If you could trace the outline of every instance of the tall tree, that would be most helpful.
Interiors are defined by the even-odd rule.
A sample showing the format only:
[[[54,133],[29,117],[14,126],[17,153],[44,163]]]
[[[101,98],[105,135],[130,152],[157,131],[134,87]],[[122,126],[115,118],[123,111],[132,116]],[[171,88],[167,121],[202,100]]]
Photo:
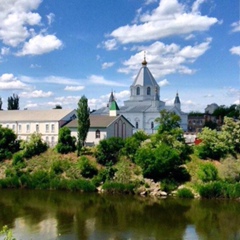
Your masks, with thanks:
[[[19,110],[19,96],[17,94],[13,94],[13,95],[14,96],[8,97],[8,110]]]
[[[57,103],[53,109],[62,109],[62,106],[58,104]]]
[[[0,110],[2,110],[2,106],[3,102],[2,103],[2,98],[0,96]]]
[[[82,148],[85,144],[85,142],[90,125],[90,109],[88,106],[88,99],[83,95],[80,99],[78,103],[77,113],[78,123],[78,133],[77,150],[77,154],[79,157]]]

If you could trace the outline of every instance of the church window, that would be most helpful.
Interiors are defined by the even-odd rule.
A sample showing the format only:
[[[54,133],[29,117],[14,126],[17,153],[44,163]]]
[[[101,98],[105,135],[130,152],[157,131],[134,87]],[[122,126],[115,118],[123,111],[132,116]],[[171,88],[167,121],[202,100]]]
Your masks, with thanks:
[[[147,87],[147,95],[151,95],[151,88],[149,87]]]
[[[136,92],[137,95],[140,95],[140,87],[137,87]]]
[[[137,121],[135,125],[136,129],[140,128],[139,127],[139,125]]]
[[[151,129],[154,129],[154,122],[151,122]]]
[[[100,138],[100,130],[96,130],[95,134],[95,138]]]

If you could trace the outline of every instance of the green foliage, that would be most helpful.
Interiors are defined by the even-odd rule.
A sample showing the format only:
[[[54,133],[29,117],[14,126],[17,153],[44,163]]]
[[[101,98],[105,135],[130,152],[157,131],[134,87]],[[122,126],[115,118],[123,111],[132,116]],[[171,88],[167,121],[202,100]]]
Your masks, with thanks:
[[[131,171],[131,167],[128,161],[127,161],[123,159],[123,160],[120,161],[117,165],[117,171],[115,175],[115,181],[121,183],[125,184],[130,182],[131,180],[131,175],[132,175]]]
[[[4,160],[5,159],[9,159],[11,158],[13,153],[17,152],[19,149],[19,142],[16,135],[11,129],[5,128],[3,128],[0,124],[0,161]]]
[[[147,135],[142,131],[137,131],[137,132],[133,134],[133,136],[126,138],[125,141],[124,147],[121,152],[123,155],[127,156],[130,160],[134,162],[135,160],[135,154],[139,147],[140,147],[141,143],[147,139],[148,139],[148,135]]]
[[[114,177],[117,170],[117,169],[110,166],[105,167],[107,168],[101,170],[101,172],[100,170],[97,176],[96,176],[92,179],[93,183],[95,186],[99,186],[101,184],[105,182],[109,182],[109,181],[113,180]]]
[[[13,94],[13,96],[8,97],[8,110],[19,110],[19,96],[15,94]]]
[[[202,198],[239,198],[240,196],[240,183],[230,184],[232,183],[216,182],[210,182],[212,183],[208,183],[199,187],[199,193]]]
[[[163,179],[165,180],[161,181],[161,190],[165,191],[165,192],[169,193],[175,190],[176,190],[176,189],[178,185],[176,182],[176,181],[169,179]]]
[[[3,227],[1,231],[0,229],[0,235],[4,235],[4,239],[2,240],[16,240],[13,236],[12,232],[6,225],[4,226]]]
[[[98,171],[96,167],[92,164],[90,162],[88,158],[84,156],[81,156],[78,162],[78,167],[79,167],[81,171],[81,175],[86,178],[92,178],[99,173],[98,172]]]
[[[13,155],[12,164],[14,166],[15,166],[24,162],[24,158],[23,153],[24,152],[20,151],[18,152]]]
[[[182,198],[194,198],[194,195],[190,189],[186,188],[181,188],[183,189],[179,189],[177,192],[177,197]]]
[[[107,182],[103,184],[102,189],[109,193],[123,193],[127,194],[135,192],[134,191],[134,189],[135,185],[133,184],[126,184],[115,182]]]
[[[41,135],[42,134],[35,133],[30,136],[30,139],[31,140],[22,142],[22,146],[21,147],[23,152],[23,156],[28,159],[36,155],[38,155],[44,152],[48,149],[47,143],[42,140]]]
[[[88,106],[88,99],[84,96],[82,96],[79,101],[78,104],[77,112],[78,126],[78,134],[77,149],[78,155],[79,157],[82,148],[85,144],[85,142],[90,125],[90,117],[89,119],[90,113],[90,109]]]
[[[76,138],[71,136],[71,132],[69,128],[65,127],[64,127],[59,130],[58,144],[57,142],[56,148],[57,152],[62,154],[66,154],[70,152],[74,152],[76,149]]]
[[[198,171],[198,175],[199,179],[203,182],[207,182],[214,181],[218,179],[218,171],[216,167],[211,163],[205,163],[201,164]]]
[[[175,173],[183,162],[180,158],[178,152],[174,149],[165,144],[160,144],[155,148],[151,149],[147,147],[143,147],[138,150],[136,154],[136,163],[142,168],[144,177],[153,179],[154,181],[158,181],[164,179],[175,179]]]
[[[99,163],[106,166],[107,165],[110,163],[115,164],[118,160],[118,156],[119,158],[120,151],[124,146],[124,141],[122,138],[112,137],[113,138],[105,139],[101,140],[97,146],[97,147],[95,155],[98,163]]]
[[[51,171],[53,171],[55,175],[61,174],[65,171],[70,168],[70,163],[68,161],[64,160],[54,160],[51,165]]]

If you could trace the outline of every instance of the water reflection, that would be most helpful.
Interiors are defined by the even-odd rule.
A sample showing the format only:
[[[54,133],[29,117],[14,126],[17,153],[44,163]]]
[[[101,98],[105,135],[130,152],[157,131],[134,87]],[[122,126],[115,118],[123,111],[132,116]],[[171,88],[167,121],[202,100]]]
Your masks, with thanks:
[[[172,239],[174,240],[187,239],[191,240],[198,239],[208,240],[221,239],[240,240],[240,203],[236,201],[184,200],[171,199],[157,200],[141,198],[134,196],[123,196],[119,195],[115,196],[92,194],[85,194],[55,191],[0,190],[0,229],[3,225],[7,225],[12,229],[17,239],[50,239],[69,240],[73,239],[90,240],[94,239],[103,240],[107,239],[116,240],[135,239],[142,240]]]

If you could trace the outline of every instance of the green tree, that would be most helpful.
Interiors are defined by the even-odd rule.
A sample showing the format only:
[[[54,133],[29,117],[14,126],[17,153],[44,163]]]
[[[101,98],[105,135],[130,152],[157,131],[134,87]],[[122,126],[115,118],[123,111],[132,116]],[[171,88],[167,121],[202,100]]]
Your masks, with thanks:
[[[71,136],[71,132],[69,128],[65,127],[64,127],[59,130],[58,144],[57,142],[56,148],[57,152],[62,154],[66,154],[70,152],[74,152],[76,149],[76,138]]]
[[[79,157],[82,148],[85,144],[85,142],[90,125],[90,109],[88,106],[88,99],[84,96],[82,96],[79,101],[78,104],[77,112],[78,124],[78,133],[77,150],[77,154]]]
[[[28,141],[23,141],[21,146],[23,153],[23,157],[27,158],[28,159],[36,155],[39,155],[44,152],[48,149],[48,147],[47,143],[42,140],[41,136],[42,135],[38,133],[34,133],[30,136],[30,140]]]
[[[19,110],[19,96],[15,94],[13,94],[13,96],[8,97],[8,110]]]
[[[9,158],[11,158],[13,153],[17,152],[19,149],[19,142],[16,135],[11,129],[5,128],[3,128],[0,124],[0,161]]]
[[[3,101],[2,103],[2,98],[0,96],[0,110],[4,110],[2,109]]]
[[[53,109],[62,109],[62,106],[58,104],[57,103]]]
[[[121,138],[116,137],[112,137],[110,138],[101,140],[97,146],[96,156],[97,162],[103,165],[114,164],[118,161],[118,158],[120,154],[120,150],[124,147],[124,140]]]

